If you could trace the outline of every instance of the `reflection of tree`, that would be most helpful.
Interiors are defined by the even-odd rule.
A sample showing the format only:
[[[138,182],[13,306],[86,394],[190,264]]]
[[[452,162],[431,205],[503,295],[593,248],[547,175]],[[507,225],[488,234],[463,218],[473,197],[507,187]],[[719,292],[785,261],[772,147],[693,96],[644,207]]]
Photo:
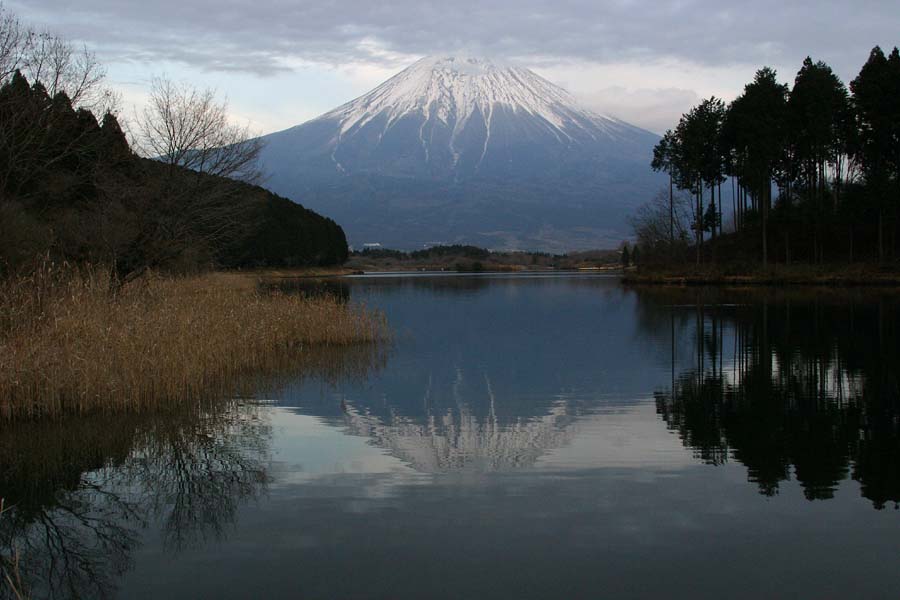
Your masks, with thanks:
[[[192,422],[155,421],[142,435],[133,458],[119,472],[125,483],[134,486],[152,484],[143,494],[149,513],[163,516],[165,540],[170,550],[181,550],[195,540],[203,541],[207,536],[220,537],[225,525],[232,523],[241,502],[258,497],[269,481],[266,468],[271,427],[261,418],[257,409],[249,406],[237,406],[228,411],[205,413]]]
[[[112,576],[127,568],[129,552],[136,538],[133,526],[127,527],[120,524],[135,519],[134,509],[127,499],[104,486],[108,478],[109,468],[124,461],[134,440],[134,431],[127,419],[115,424],[105,419],[88,425],[84,420],[72,420],[50,427],[34,424],[22,424],[3,433],[0,444],[3,460],[0,467],[0,485],[8,510],[0,521],[0,543],[4,572],[12,556],[17,552],[20,558],[19,569],[23,580],[36,597],[106,596],[111,588]],[[10,590],[1,588],[5,597],[13,597]]]
[[[765,495],[776,494],[780,483],[795,477],[809,499],[827,499],[848,475],[860,482],[863,495],[879,509],[889,502],[900,502],[900,389],[896,372],[900,362],[896,338],[900,299],[886,294],[873,299],[853,292],[794,295],[783,292],[716,292],[712,299],[695,290],[639,291],[643,327],[658,327],[666,312],[673,323],[684,323],[688,314],[694,319],[693,329],[677,328],[683,339],[676,341],[674,324],[672,346],[682,347],[686,337],[692,343],[692,367],[679,368],[670,388],[656,393],[657,409],[662,418],[703,461],[718,464],[732,458],[746,466],[750,478]]]
[[[191,411],[148,419],[132,417],[78,419],[54,424],[27,424],[4,434],[0,445],[3,455],[0,487],[10,508],[0,520],[0,547],[4,572],[17,552],[21,576],[34,598],[107,597],[114,591],[115,578],[129,568],[131,555],[139,541],[139,530],[154,518],[164,521],[167,546],[176,550],[196,539],[218,534],[233,520],[240,502],[261,494],[265,487],[270,427],[253,408],[232,406]],[[0,597],[14,597],[12,591],[4,587]]]

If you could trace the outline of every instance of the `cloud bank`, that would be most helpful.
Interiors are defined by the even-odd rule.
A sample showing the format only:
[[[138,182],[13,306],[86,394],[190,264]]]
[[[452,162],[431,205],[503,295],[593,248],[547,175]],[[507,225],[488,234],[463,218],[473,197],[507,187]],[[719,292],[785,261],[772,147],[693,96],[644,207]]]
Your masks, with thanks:
[[[659,129],[666,109],[707,93],[695,81],[724,70],[752,75],[752,68],[768,64],[790,69],[781,78],[790,80],[806,54],[830,63],[845,80],[854,76],[873,45],[891,46],[900,43],[900,13],[895,0],[854,2],[761,0],[751,3],[728,0],[660,0],[656,2],[576,0],[496,0],[492,2],[461,0],[444,2],[347,0],[290,1],[286,0],[157,0],[150,2],[123,2],[119,0],[81,0],[77,3],[60,0],[21,0],[6,3],[17,14],[93,46],[106,59],[139,65],[167,62],[202,71],[274,77],[314,64],[320,69],[354,64],[396,70],[422,55],[464,52],[515,60],[552,77],[578,63],[592,78],[609,69],[632,69],[630,85],[616,80],[575,86],[589,102],[602,102],[627,109],[636,105],[661,116],[651,118],[653,129]],[[657,83],[653,78],[669,66],[685,78],[676,85]],[[731,84],[725,92],[737,92]]]

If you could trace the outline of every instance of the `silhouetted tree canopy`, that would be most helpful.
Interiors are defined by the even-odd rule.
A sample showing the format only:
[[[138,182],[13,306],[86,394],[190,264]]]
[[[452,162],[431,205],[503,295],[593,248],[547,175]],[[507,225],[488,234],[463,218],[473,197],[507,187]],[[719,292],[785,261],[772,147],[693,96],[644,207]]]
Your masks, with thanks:
[[[711,97],[684,114],[676,128],[666,132],[654,150],[651,168],[669,174],[673,185],[693,195],[694,241],[696,259],[723,257],[726,261],[761,260],[765,267],[772,262],[858,260],[898,260],[897,228],[900,223],[900,74],[900,52],[895,47],[888,57],[876,46],[850,86],[851,93],[828,65],[807,56],[790,87],[778,81],[776,71],[764,66],[739,96],[727,106]],[[660,259],[683,260],[687,252],[672,251],[683,245],[675,237],[675,206],[670,192],[670,233],[667,245],[656,235],[649,252]],[[723,182],[732,188],[734,234],[715,244],[717,233],[722,234],[722,188]],[[702,248],[708,232],[714,241],[709,250]],[[704,192],[711,202],[704,209]],[[645,224],[646,219],[636,219],[636,224]]]

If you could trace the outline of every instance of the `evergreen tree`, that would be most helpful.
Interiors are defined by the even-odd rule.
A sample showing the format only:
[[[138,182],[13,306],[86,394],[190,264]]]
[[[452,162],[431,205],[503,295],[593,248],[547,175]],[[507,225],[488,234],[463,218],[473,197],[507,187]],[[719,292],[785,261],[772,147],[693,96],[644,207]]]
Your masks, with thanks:
[[[787,213],[792,210],[791,203],[797,193],[801,193],[806,206],[807,221],[814,224],[813,245],[813,259],[821,253],[821,224],[833,214],[837,207],[837,193],[841,185],[841,176],[849,138],[850,106],[848,91],[829,66],[822,62],[814,63],[808,56],[797,75],[788,103],[789,140],[786,144],[782,168],[782,184]],[[829,191],[829,171],[831,175],[830,190],[833,194],[831,202],[826,202],[826,196]]]
[[[707,208],[706,212],[704,214],[702,224],[704,231],[714,231],[720,225],[720,216],[714,203],[710,203]]]
[[[670,145],[676,150],[670,153],[677,177],[678,187],[694,194],[696,202],[695,213],[696,261],[700,263],[704,231],[710,230],[715,237],[716,228],[708,229],[704,227],[704,190],[707,186],[710,190],[710,203],[714,212],[718,212],[715,200],[715,188],[724,180],[725,162],[720,141],[726,113],[724,102],[712,96],[681,117]]]
[[[786,139],[787,103],[788,91],[787,86],[778,83],[775,70],[765,67],[757,72],[752,82],[746,86],[743,93],[729,107],[727,118],[729,122],[727,128],[732,147],[729,153],[739,157],[740,179],[750,191],[760,215],[762,238],[762,261],[764,267],[768,265],[768,221],[772,200],[771,190],[776,169],[782,157]]]
[[[891,67],[881,48],[876,46],[858,75],[851,83],[851,87],[856,114],[859,139],[857,150],[857,159],[861,166],[870,195],[874,198],[877,209],[878,255],[880,260],[884,260],[884,221],[891,176],[891,153],[897,142],[892,139],[894,127],[891,121],[896,114],[897,96],[893,95],[890,84]]]
[[[888,57],[876,46],[848,90],[827,64],[807,57],[798,72],[790,94],[771,68],[762,68],[726,110],[717,98],[705,100],[683,115],[675,129],[666,132],[655,148],[651,168],[669,174],[672,186],[690,192],[694,196],[693,215],[697,263],[703,255],[704,233],[720,234],[722,225],[721,184],[728,175],[732,178],[736,235],[743,239],[748,228],[761,233],[761,243],[749,240],[727,245],[729,253],[760,247],[763,266],[768,266],[771,248],[783,251],[786,262],[792,261],[792,239],[797,247],[813,261],[823,261],[825,248],[836,254],[843,252],[852,260],[860,255],[854,243],[862,229],[863,255],[875,248],[880,261],[897,250],[897,226],[900,221],[900,99],[900,50],[894,48]],[[656,240],[665,219],[659,208],[646,210],[655,215]],[[672,237],[673,214],[670,188],[669,241]],[[778,186],[778,202],[773,206],[772,189]],[[635,222],[645,226],[648,219],[639,217]],[[705,190],[709,189],[709,204],[704,203]]]
[[[133,155],[125,135],[115,115],[108,111],[104,116],[100,128],[100,132],[98,144],[102,153],[110,159],[117,162],[130,159]]]
[[[670,243],[674,243],[674,185],[676,165],[677,138],[672,130],[667,130],[658,144],[654,147],[651,165],[653,170],[667,173],[669,177],[669,237]]]

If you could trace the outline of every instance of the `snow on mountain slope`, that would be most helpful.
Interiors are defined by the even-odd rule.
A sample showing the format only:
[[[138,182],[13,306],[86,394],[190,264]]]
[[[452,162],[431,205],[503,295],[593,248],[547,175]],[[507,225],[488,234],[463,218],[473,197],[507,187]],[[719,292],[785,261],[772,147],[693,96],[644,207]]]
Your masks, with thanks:
[[[473,115],[481,115],[489,124],[495,106],[507,107],[541,120],[561,138],[572,138],[566,130],[574,127],[591,136],[595,134],[591,124],[613,135],[618,125],[613,119],[592,114],[578,107],[578,103],[565,91],[526,69],[498,64],[484,59],[449,57],[429,57],[421,60],[365,95],[324,115],[321,119],[338,119],[341,133],[346,136],[382,114],[388,115],[385,130],[409,114],[421,114],[427,122],[433,117],[445,124],[453,126],[454,134],[461,130]]]
[[[269,187],[333,218],[344,226],[352,243],[374,241],[407,247],[428,241],[487,243],[508,247],[572,248],[608,244],[626,235],[625,218],[636,203],[645,200],[655,179],[648,165],[657,136],[614,118],[593,113],[580,105],[569,93],[525,68],[499,62],[467,57],[427,57],[415,63],[366,94],[299,126],[266,136],[262,159],[269,176]],[[576,222],[588,230],[566,239],[563,232]]]

